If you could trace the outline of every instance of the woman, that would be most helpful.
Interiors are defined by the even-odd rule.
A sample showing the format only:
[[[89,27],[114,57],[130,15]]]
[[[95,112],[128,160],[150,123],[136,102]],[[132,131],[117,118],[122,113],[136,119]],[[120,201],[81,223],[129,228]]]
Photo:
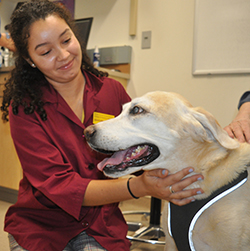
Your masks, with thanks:
[[[184,188],[203,176],[197,175],[184,179],[183,178],[194,169],[187,168],[174,175],[168,175],[166,170],[154,170],[133,178],[129,182],[130,192],[127,187],[127,179],[110,180],[105,178],[103,174],[97,170],[96,165],[105,157],[90,150],[83,136],[83,129],[93,123],[93,113],[97,112],[117,116],[121,111],[123,104],[131,100],[122,86],[114,80],[107,78],[105,74],[95,69],[80,46],[72,30],[69,16],[64,9],[47,0],[35,0],[21,6],[11,17],[10,33],[16,45],[18,55],[11,79],[7,82],[2,105],[3,118],[6,122],[9,116],[12,137],[23,169],[23,178],[20,183],[18,202],[7,211],[5,222],[5,229],[9,234],[11,250],[18,246],[20,250],[38,251],[73,250],[114,250],[129,250],[130,242],[126,239],[127,227],[118,206],[118,202],[130,199],[134,196],[138,197],[149,195],[162,199],[170,200],[175,203],[181,205],[191,202],[193,195],[202,191],[198,189],[182,191]],[[171,193],[170,188],[171,184],[175,193]]]

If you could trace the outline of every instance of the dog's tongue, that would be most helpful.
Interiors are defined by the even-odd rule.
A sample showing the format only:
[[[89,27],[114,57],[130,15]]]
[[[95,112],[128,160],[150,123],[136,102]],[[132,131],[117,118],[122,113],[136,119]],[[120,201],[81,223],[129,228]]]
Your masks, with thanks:
[[[137,158],[141,156],[147,151],[148,147],[149,146],[146,145],[142,146],[135,146],[128,149],[116,152],[109,158],[105,158],[104,160],[99,163],[98,162],[97,168],[101,171],[103,171],[104,167],[108,165],[111,166],[113,166],[121,164],[123,162],[127,162]]]

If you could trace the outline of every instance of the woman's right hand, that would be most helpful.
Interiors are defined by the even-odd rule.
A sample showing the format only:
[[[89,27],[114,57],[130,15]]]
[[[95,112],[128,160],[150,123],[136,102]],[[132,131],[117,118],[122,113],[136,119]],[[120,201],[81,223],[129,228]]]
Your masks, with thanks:
[[[133,178],[130,183],[132,191],[137,191],[137,196],[143,196],[148,195],[161,199],[169,201],[177,205],[181,206],[189,203],[194,200],[193,196],[204,192],[201,188],[183,190],[187,187],[198,180],[204,179],[201,174],[196,174],[185,178],[188,174],[192,173],[194,169],[189,167],[184,169],[174,174],[169,174],[168,170],[164,169],[157,169],[148,171],[144,171],[144,172],[141,176]],[[135,184],[132,183],[137,181],[137,178],[139,183]],[[140,182],[142,187],[137,187]],[[141,193],[145,192],[145,195],[138,194]]]

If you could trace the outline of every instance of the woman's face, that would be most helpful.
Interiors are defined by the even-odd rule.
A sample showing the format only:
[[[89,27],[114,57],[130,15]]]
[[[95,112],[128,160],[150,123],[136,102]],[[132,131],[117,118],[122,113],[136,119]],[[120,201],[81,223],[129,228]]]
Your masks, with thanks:
[[[59,84],[68,83],[73,80],[80,73],[82,57],[82,54],[80,45],[74,34],[65,21],[57,16],[51,15],[46,18],[45,20],[41,19],[33,23],[30,28],[30,36],[28,39],[28,50],[30,57],[27,61],[32,65],[38,68],[45,76],[48,81],[52,84]]]

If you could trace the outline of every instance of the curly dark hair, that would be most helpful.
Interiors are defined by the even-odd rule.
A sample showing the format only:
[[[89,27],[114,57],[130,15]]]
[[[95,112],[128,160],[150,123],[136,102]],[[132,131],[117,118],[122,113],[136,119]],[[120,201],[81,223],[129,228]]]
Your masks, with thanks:
[[[29,32],[31,25],[35,22],[41,19],[45,20],[49,15],[55,15],[63,19],[72,30],[75,33],[74,23],[68,10],[60,5],[47,0],[33,0],[25,3],[12,13],[11,19],[11,23],[9,26],[9,31],[16,47],[17,55],[15,62],[15,68],[12,70],[10,79],[6,82],[1,108],[3,121],[8,121],[9,112],[8,111],[10,104],[14,115],[18,114],[18,107],[23,105],[25,114],[31,114],[35,111],[37,111],[44,122],[47,118],[46,110],[43,108],[44,104],[42,99],[43,95],[41,88],[41,85],[47,83],[43,74],[39,69],[31,67],[29,63],[25,60],[30,58],[28,51],[28,40],[30,35]],[[82,67],[88,71],[99,77],[102,76],[108,76],[106,72],[99,71],[94,67],[86,52],[85,45],[81,44],[82,52]]]

